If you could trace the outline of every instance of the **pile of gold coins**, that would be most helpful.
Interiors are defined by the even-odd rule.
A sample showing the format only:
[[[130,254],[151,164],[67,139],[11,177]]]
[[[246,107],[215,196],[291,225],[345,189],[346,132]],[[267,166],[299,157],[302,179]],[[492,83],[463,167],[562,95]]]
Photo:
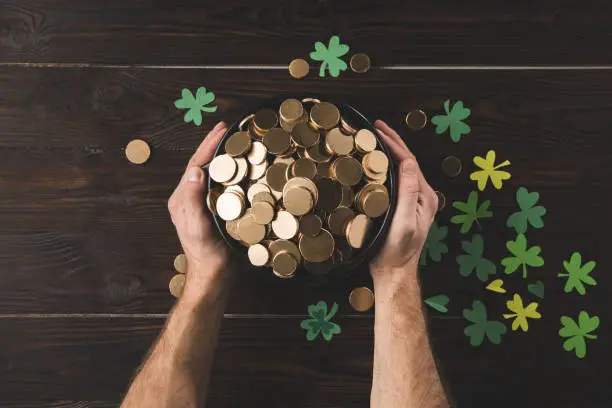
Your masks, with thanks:
[[[389,207],[389,193],[385,185],[389,167],[388,156],[381,150],[377,150],[377,138],[370,130],[357,128],[343,117],[335,105],[314,99],[285,99],[278,109],[263,109],[243,119],[238,131],[228,136],[223,146],[225,153],[217,155],[208,166],[209,177],[214,181],[207,195],[207,205],[211,212],[224,220],[227,234],[247,247],[249,259],[253,265],[270,267],[276,276],[283,278],[294,277],[299,266],[316,275],[323,275],[352,256],[354,250],[365,245],[373,219],[385,215]]]

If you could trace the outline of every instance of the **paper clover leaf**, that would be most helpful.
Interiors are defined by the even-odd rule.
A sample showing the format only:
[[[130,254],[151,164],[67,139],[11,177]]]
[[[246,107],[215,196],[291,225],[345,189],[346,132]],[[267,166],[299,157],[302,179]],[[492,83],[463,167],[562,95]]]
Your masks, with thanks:
[[[464,329],[464,334],[470,338],[470,343],[473,347],[480,346],[486,336],[492,344],[500,344],[502,335],[505,334],[507,329],[503,323],[498,321],[492,321],[487,319],[487,312],[484,304],[480,301],[474,301],[471,309],[463,309],[463,317],[472,323]]]
[[[469,117],[471,112],[469,108],[464,108],[463,101],[457,101],[450,110],[450,100],[445,100],[444,105],[445,115],[437,115],[432,118],[431,121],[436,127],[436,134],[441,134],[450,129],[449,133],[451,138],[455,143],[459,142],[462,136],[471,133],[471,127],[462,121]]]
[[[517,233],[524,234],[527,230],[529,224],[534,228],[542,228],[544,225],[542,218],[547,212],[546,208],[542,206],[535,206],[539,198],[539,193],[535,192],[529,192],[525,187],[520,187],[516,193],[516,199],[520,209],[518,212],[511,214],[507,220],[506,225],[511,228],[514,228]]]
[[[507,308],[514,313],[508,314],[502,314],[505,319],[515,318],[512,324],[512,330],[515,331],[520,327],[524,332],[528,331],[528,325],[527,318],[536,319],[541,319],[541,314],[537,311],[538,303],[534,302],[531,303],[525,307],[523,306],[523,302],[519,294],[514,294],[513,299],[506,302]]]
[[[497,293],[506,293],[506,289],[503,286],[504,283],[502,279],[496,279],[492,281],[486,286],[486,289]]]
[[[508,241],[506,244],[507,249],[515,256],[511,257],[502,258],[501,264],[505,267],[504,273],[509,274],[515,272],[522,264],[523,278],[527,279],[527,266],[540,267],[544,265],[544,259],[539,255],[542,249],[538,246],[534,246],[527,249],[527,240],[524,234],[518,234],[518,235],[515,241]]]
[[[560,319],[562,327],[559,331],[559,335],[564,338],[567,338],[563,344],[563,348],[567,351],[575,350],[575,353],[578,358],[584,358],[586,354],[586,343],[585,339],[597,339],[597,335],[591,333],[599,327],[600,321],[598,316],[590,317],[586,311],[581,311],[578,318],[578,324],[571,318],[563,315]]]
[[[347,70],[347,64],[340,58],[349,52],[349,46],[345,44],[341,44],[338,36],[334,35],[330,39],[327,47],[322,43],[318,41],[314,44],[316,50],[310,53],[310,58],[316,61],[321,61],[322,63],[320,67],[319,74],[320,78],[325,76],[325,70],[327,69],[332,77],[338,77],[340,72]]]
[[[564,288],[565,293],[570,293],[573,289],[581,295],[585,295],[586,291],[585,284],[594,286],[598,283],[596,281],[590,274],[596,266],[596,261],[590,261],[582,265],[582,255],[578,252],[574,252],[569,261],[564,261],[563,266],[567,273],[562,274],[558,274],[558,277],[566,277],[568,278]]]
[[[175,107],[179,109],[188,109],[184,116],[184,121],[187,123],[192,122],[199,127],[202,123],[202,112],[206,112],[211,113],[217,111],[217,106],[207,106],[215,100],[215,93],[207,91],[206,87],[200,87],[196,92],[195,97],[189,89],[184,88],[182,91],[182,98],[175,101]]]
[[[476,181],[478,189],[482,192],[485,188],[488,180],[490,178],[493,185],[497,190],[501,189],[503,180],[510,179],[511,174],[505,171],[497,170],[500,168],[510,165],[510,161],[507,160],[495,166],[495,162],[496,154],[494,150],[489,150],[485,159],[476,155],[473,159],[474,164],[483,170],[474,171],[470,175],[470,179]]]
[[[462,247],[466,254],[464,255],[459,255],[456,259],[459,266],[459,272],[461,276],[468,277],[475,269],[478,279],[484,282],[488,280],[490,275],[495,275],[496,271],[496,267],[494,263],[482,256],[484,247],[483,239],[481,235],[477,234],[472,237],[472,241],[462,241]]]
[[[545,288],[543,282],[541,281],[537,281],[536,283],[530,284],[527,286],[529,292],[538,297],[542,299],[544,299],[544,292]]]
[[[455,224],[462,224],[459,232],[464,233],[470,231],[473,223],[476,222],[480,227],[479,219],[484,218],[491,218],[494,214],[490,211],[488,211],[490,204],[489,200],[484,201],[479,207],[478,202],[478,194],[475,190],[469,194],[467,202],[454,201],[452,205],[457,209],[465,213],[464,214],[456,215],[451,218],[451,222]]]
[[[437,295],[428,298],[424,300],[424,303],[431,307],[432,308],[442,313],[446,313],[449,309],[445,306],[449,303],[450,300],[448,296],[444,295]]]
[[[419,265],[426,265],[428,255],[434,262],[439,262],[444,254],[448,252],[448,246],[442,241],[447,235],[448,231],[448,227],[444,226],[438,226],[437,222],[434,220],[428,233],[424,247],[419,260]]]
[[[306,337],[308,341],[312,341],[321,333],[323,338],[327,341],[331,340],[334,334],[340,334],[341,330],[339,325],[330,321],[332,317],[336,314],[338,307],[337,303],[334,303],[328,315],[327,312],[327,304],[323,301],[319,301],[317,304],[309,305],[308,310],[310,317],[301,322],[300,327],[306,330]]]

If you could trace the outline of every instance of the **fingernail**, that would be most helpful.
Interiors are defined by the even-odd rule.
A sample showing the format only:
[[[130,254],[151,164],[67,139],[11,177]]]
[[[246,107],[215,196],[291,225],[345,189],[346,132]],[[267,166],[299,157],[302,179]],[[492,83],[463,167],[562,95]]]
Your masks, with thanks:
[[[221,121],[217,123],[213,129],[214,130],[218,130],[226,127],[226,123],[225,125],[224,121]]]
[[[198,183],[202,181],[203,174],[201,169],[197,167],[192,167],[189,171],[188,181],[191,182]]]
[[[412,159],[405,159],[402,163],[402,173],[405,175],[413,175],[416,173],[417,167],[416,162]]]

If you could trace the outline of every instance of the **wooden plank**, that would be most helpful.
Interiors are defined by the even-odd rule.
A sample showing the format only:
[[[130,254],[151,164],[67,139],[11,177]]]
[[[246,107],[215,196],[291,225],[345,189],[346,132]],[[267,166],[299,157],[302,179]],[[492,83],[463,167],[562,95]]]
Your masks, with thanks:
[[[368,405],[371,382],[372,352],[372,319],[343,318],[341,311],[337,320],[343,331],[329,343],[318,339],[310,343],[306,341],[298,319],[228,319],[224,321],[212,379],[210,406],[287,406],[322,407],[359,407]],[[11,334],[0,337],[0,392],[3,400],[14,401],[3,406],[26,408],[33,406],[26,401],[39,399],[63,401],[119,401],[137,367],[161,328],[162,321],[146,319],[1,319],[0,326],[2,333]],[[459,406],[533,407],[552,406],[564,408],[602,405],[612,397],[604,375],[611,353],[604,340],[590,341],[587,359],[580,361],[563,350],[555,330],[557,320],[546,319],[531,325],[529,334],[508,333],[499,346],[487,345],[480,348],[471,348],[462,332],[464,321],[453,319],[432,319],[430,327],[444,377]],[[106,407],[106,403],[80,405],[61,402],[56,405],[47,405],[61,408]]]
[[[543,0],[532,2],[460,4],[449,0],[436,2],[408,2],[397,0],[381,4],[375,1],[304,3],[296,1],[277,0],[255,3],[242,0],[230,0],[221,2],[192,0],[181,2],[180,8],[169,0],[160,0],[138,3],[110,0],[103,4],[66,0],[5,0],[0,5],[0,61],[5,62],[208,65],[227,64],[288,64],[293,58],[307,57],[316,40],[326,41],[331,34],[338,34],[354,51],[368,53],[376,65],[404,64],[415,65],[532,65],[551,64],[582,65],[611,64],[612,58],[607,50],[607,40],[612,35],[611,4],[604,0],[586,3]]]
[[[449,205],[439,214],[441,224],[447,224],[453,212],[450,202],[465,199],[474,185],[468,181],[472,157],[494,148],[502,159],[510,159],[512,176],[501,193],[488,188],[480,197],[493,200],[494,220],[483,223],[487,255],[496,262],[506,256],[505,242],[514,236],[505,226],[505,217],[516,209],[514,190],[520,185],[539,192],[548,210],[545,229],[529,231],[529,242],[542,245],[547,268],[531,277],[544,280],[547,286],[547,304],[561,310],[566,300],[561,294],[562,282],[555,277],[565,259],[575,250],[598,262],[597,279],[612,265],[610,254],[597,231],[611,229],[610,218],[603,216],[611,196],[609,162],[612,88],[603,72],[457,72],[443,73],[373,72],[360,79],[333,81],[296,81],[279,72],[224,72],[216,71],[15,69],[5,68],[0,69],[0,114],[2,121],[0,144],[0,265],[3,283],[0,287],[0,313],[166,313],[173,303],[166,286],[172,274],[172,259],[180,250],[165,204],[204,130],[182,122],[181,114],[170,105],[182,86],[197,87],[203,81],[219,94],[219,114],[206,119],[205,130],[219,119],[236,120],[275,93],[327,95],[334,100],[349,101],[372,118],[382,117],[400,130],[419,159],[431,184],[446,194]],[[302,314],[308,304],[323,299],[346,305],[348,292],[357,285],[370,284],[365,267],[352,278],[332,286],[312,287],[293,282],[282,282],[266,274],[246,270],[240,275],[227,313]],[[449,96],[463,99],[472,110],[472,133],[456,145],[445,135],[437,136],[431,126],[418,133],[409,132],[401,122],[405,112],[420,106],[431,115],[440,112],[442,101]],[[468,306],[473,297],[482,295],[482,284],[474,278],[459,278],[455,258],[461,251],[461,241],[469,238],[451,227],[447,241],[450,251],[441,264],[429,265],[423,275],[426,294],[445,293],[461,297]],[[133,166],[124,159],[121,146],[134,137],[144,137],[154,147],[151,161],[143,166]],[[460,178],[448,179],[442,173],[439,162],[450,153],[462,159],[465,168]],[[586,301],[604,311],[610,285],[600,285]],[[513,275],[507,283],[525,291],[525,282]],[[114,95],[102,103],[98,95]],[[283,303],[278,301],[279,292],[287,295]],[[460,308],[450,312],[459,316]]]

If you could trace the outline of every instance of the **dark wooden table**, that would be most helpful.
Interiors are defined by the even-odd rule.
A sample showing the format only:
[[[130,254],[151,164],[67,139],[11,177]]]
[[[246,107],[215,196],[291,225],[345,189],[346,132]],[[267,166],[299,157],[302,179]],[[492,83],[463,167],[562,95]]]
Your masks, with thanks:
[[[612,304],[610,232],[612,119],[612,4],[608,1],[521,1],[502,7],[489,2],[339,2],[260,1],[0,0],[0,407],[116,407],[135,370],[162,327],[173,302],[167,291],[174,257],[180,250],[165,204],[187,160],[206,132],[220,119],[231,122],[275,94],[311,94],[351,103],[372,118],[381,118],[398,128],[418,157],[431,184],[446,194],[449,204],[439,215],[439,223],[449,226],[448,255],[422,269],[424,295],[446,293],[452,298],[447,315],[428,309],[432,341],[449,387],[459,407],[609,407],[612,393],[606,379],[611,362],[609,317]],[[213,379],[210,406],[313,407],[367,406],[372,378],[373,314],[357,314],[347,304],[350,288],[371,283],[365,266],[346,281],[323,287],[297,285],[244,269],[236,286],[223,325]],[[532,320],[528,333],[508,331],[499,345],[469,346],[462,310],[478,299],[486,303],[491,317],[502,320],[506,301],[514,291],[533,302],[520,275],[504,276],[498,261],[507,255],[504,242],[514,237],[504,222],[516,206],[514,195],[520,185],[539,193],[548,210],[543,229],[527,231],[530,243],[542,246],[546,264],[530,275],[545,282],[546,298],[539,301],[542,320]],[[509,292],[504,296],[489,291],[475,277],[461,278],[455,259],[465,238],[449,220],[454,213],[449,201],[464,200],[475,185],[468,179],[473,155],[483,155],[491,148],[510,161],[512,177],[500,192],[489,187],[480,196],[491,200],[496,217],[483,225],[486,252],[495,262]],[[338,78],[318,78],[314,69],[306,80],[292,80],[285,67],[294,58],[308,56],[315,40],[325,41],[335,33],[355,51],[370,54],[375,68],[361,76],[346,72]],[[462,100],[471,110],[472,133],[456,144],[429,125],[421,132],[409,132],[401,119],[415,107],[437,115],[445,99]],[[581,309],[600,316],[599,339],[589,341],[586,359],[564,351],[559,333],[561,315],[576,317]],[[307,305],[321,300],[338,303],[342,333],[330,341],[307,342],[299,323],[307,315]],[[193,89],[203,85],[217,93],[218,112],[206,117],[201,128],[183,122],[182,113],[172,106],[183,87]],[[593,276],[600,282],[583,296],[563,293],[562,264],[575,250],[598,263]],[[124,146],[133,138],[147,139],[154,151],[149,163],[134,167],[124,159]],[[462,159],[464,172],[452,180],[441,174],[440,161],[450,154]]]

